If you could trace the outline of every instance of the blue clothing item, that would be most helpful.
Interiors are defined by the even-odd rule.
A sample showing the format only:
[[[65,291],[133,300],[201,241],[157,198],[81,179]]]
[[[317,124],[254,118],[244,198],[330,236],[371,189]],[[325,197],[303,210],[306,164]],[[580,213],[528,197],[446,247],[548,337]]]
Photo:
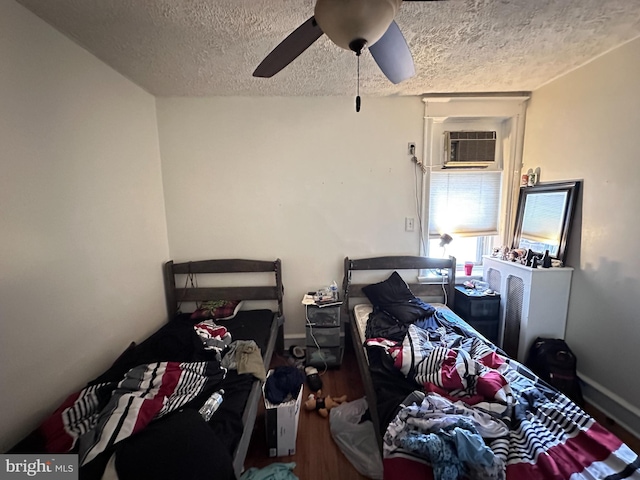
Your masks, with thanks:
[[[413,324],[425,330],[429,330],[431,334],[431,332],[437,330],[438,327],[440,327],[433,314],[418,320]]]
[[[430,461],[432,466],[435,480],[458,480],[466,474],[466,470],[464,465],[461,460],[457,457],[454,444],[445,436],[441,434],[423,434],[412,432],[403,437],[401,441],[401,446],[406,449],[415,453]]]
[[[409,432],[401,441],[402,447],[415,453],[430,461],[432,465],[435,480],[456,480],[468,474],[470,466],[475,469],[479,467],[493,467],[495,463],[495,453],[487,446],[470,419],[460,418],[455,422],[440,429],[436,432],[428,433]]]
[[[239,480],[298,480],[298,477],[292,472],[296,465],[297,464],[293,462],[291,463],[273,463],[261,469],[254,467],[247,470],[242,474]]]
[[[488,467],[493,465],[495,460],[495,455],[491,449],[487,446],[482,438],[477,433],[473,433],[460,427],[455,427],[451,433],[455,443],[458,457],[461,461],[476,465]]]
[[[279,404],[292,398],[296,398],[304,382],[305,377],[303,372],[294,366],[281,366],[274,369],[274,371],[270,374],[266,380],[264,388],[266,398],[273,404]]]

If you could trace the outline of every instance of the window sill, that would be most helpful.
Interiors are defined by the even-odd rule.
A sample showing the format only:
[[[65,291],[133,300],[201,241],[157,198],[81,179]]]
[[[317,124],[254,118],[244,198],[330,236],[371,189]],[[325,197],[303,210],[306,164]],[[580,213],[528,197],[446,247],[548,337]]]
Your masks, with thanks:
[[[463,270],[456,270],[456,284],[462,284],[467,281],[476,280],[483,280],[484,270],[482,265],[476,265],[473,269],[471,275],[466,275]]]
[[[472,275],[467,276],[464,272],[464,269],[456,269],[455,284],[460,285],[467,281],[476,280],[482,280],[483,278],[484,270],[482,265],[475,265],[472,271]],[[418,283],[428,283],[443,282],[447,282],[446,277],[441,276],[431,274],[433,275],[418,276]]]

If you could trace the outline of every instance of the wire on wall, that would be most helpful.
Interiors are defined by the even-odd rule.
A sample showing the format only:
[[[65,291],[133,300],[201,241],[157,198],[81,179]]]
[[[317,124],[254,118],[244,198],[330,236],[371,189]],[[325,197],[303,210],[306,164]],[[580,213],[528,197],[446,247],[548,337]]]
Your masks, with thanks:
[[[424,231],[421,212],[422,212],[420,195],[421,191],[421,185],[420,178],[418,175],[418,167],[422,174],[422,182],[424,182],[424,174],[426,173],[426,169],[423,163],[419,160],[415,154],[415,144],[410,144],[409,153],[411,156],[411,161],[415,164],[414,173],[414,188],[415,198],[416,216],[418,223],[420,242],[422,249],[422,253],[427,251],[424,239]]]
[[[186,295],[188,286],[192,288],[197,288],[197,277],[191,270],[191,262],[189,262],[189,270],[187,274],[186,273],[185,284],[181,297],[177,303],[177,313],[180,313],[182,304]],[[198,303],[196,303],[196,308],[200,307]]]
[[[443,291],[444,297],[444,304],[447,305],[448,305],[448,297],[447,290],[445,287],[445,278],[448,278],[448,275],[444,274],[446,275],[442,275],[442,281],[441,286]]]

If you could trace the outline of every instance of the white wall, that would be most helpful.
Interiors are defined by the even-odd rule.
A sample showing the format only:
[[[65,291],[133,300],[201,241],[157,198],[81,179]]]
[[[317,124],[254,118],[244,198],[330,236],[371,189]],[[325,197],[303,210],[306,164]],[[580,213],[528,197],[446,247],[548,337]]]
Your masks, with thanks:
[[[637,380],[637,367],[640,362],[640,335],[638,305],[640,294],[640,256],[637,252],[637,240],[640,234],[638,211],[640,207],[640,137],[638,130],[640,121],[640,38],[533,92],[528,111],[524,150],[525,171],[529,168],[541,167],[541,180],[546,182],[573,179],[583,179],[582,201],[578,204],[578,216],[572,236],[567,264],[576,268],[573,279],[566,336],[567,342],[577,355],[579,371],[608,391],[608,395],[640,412],[640,384]]]
[[[415,169],[406,150],[408,141],[418,142],[418,152],[422,151],[423,104],[419,98],[365,98],[361,113],[355,113],[353,98],[251,98],[157,99],[167,220],[171,255],[177,261],[211,258],[282,258],[285,290],[286,334],[304,334],[304,312],[300,303],[303,293],[328,285],[333,279],[342,284],[344,258],[391,254],[419,254],[418,228],[413,232],[405,232],[405,216],[416,217]]]
[[[105,368],[133,340],[140,341],[166,319],[162,280],[162,262],[169,259],[154,99],[11,0],[0,1],[0,403],[0,451],[4,451],[35,426],[70,393],[79,388]]]
[[[299,301],[303,293],[342,279],[343,257],[418,253],[418,232],[404,232],[404,217],[416,217],[416,171],[406,152],[407,142],[414,141],[422,152],[423,105],[419,98],[363,99],[363,111],[353,112],[353,98],[237,98],[157,99],[157,122],[154,99],[12,1],[0,0],[0,343],[1,380],[0,452],[32,428],[70,392],[107,366],[131,340],[141,340],[165,320],[161,267],[163,260],[240,257],[283,260],[288,334],[303,334],[305,318]],[[576,268],[566,338],[579,357],[579,369],[635,409],[640,388],[635,380],[639,335],[634,298],[640,297],[640,260],[632,248],[639,229],[637,221],[640,138],[635,131],[640,109],[638,40],[534,92],[528,112],[524,168],[542,167],[542,181],[584,179],[583,198],[568,262]],[[164,195],[159,157],[161,149]]]

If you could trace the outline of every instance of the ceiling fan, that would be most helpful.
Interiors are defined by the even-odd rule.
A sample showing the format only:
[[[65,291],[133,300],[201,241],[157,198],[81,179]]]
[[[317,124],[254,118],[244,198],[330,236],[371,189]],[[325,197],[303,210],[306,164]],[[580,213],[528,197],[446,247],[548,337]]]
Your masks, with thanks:
[[[288,65],[325,33],[333,43],[342,48],[355,52],[358,57],[364,48],[368,48],[376,63],[387,78],[395,84],[399,83],[415,75],[413,59],[405,39],[394,19],[403,0],[316,0],[314,15],[303,23],[270,52],[253,73],[254,77],[270,78]]]

